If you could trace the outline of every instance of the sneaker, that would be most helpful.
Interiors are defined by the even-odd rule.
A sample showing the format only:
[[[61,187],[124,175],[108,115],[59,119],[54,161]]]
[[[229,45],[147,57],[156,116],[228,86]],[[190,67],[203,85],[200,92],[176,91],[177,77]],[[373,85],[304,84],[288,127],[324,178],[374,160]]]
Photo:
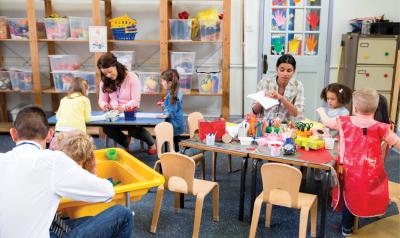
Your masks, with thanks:
[[[345,237],[351,236],[353,233],[352,229],[347,229],[343,227],[342,228],[342,235]]]
[[[155,149],[149,149],[148,152],[149,155],[153,155],[157,153],[157,150]]]

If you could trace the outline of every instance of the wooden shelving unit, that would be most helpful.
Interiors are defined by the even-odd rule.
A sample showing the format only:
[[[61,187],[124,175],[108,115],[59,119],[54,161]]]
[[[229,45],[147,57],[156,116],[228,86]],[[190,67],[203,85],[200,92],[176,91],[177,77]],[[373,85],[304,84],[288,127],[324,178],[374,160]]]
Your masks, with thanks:
[[[108,50],[111,51],[114,44],[130,44],[134,45],[139,44],[145,45],[158,44],[160,49],[160,72],[169,68],[170,64],[169,51],[173,44],[186,44],[195,46],[206,44],[220,44],[222,51],[221,63],[222,81],[222,93],[212,94],[200,94],[198,90],[192,89],[190,93],[183,95],[190,96],[217,96],[222,98],[221,116],[229,118],[229,88],[230,84],[229,80],[230,64],[230,29],[231,7],[231,0],[222,0],[224,16],[223,27],[223,41],[176,41],[170,40],[169,21],[172,17],[173,0],[160,0],[160,40],[133,40],[129,41],[119,40],[113,40],[109,20],[112,19],[112,0],[92,0],[92,9],[91,13],[92,21],[92,25],[96,26],[101,25],[101,14],[105,15],[105,23],[108,28]],[[0,39],[0,42],[14,42],[29,43],[32,71],[33,88],[32,92],[34,97],[34,103],[43,107],[42,94],[51,94],[52,102],[52,109],[57,111],[59,100],[59,95],[64,93],[55,91],[51,73],[50,76],[50,87],[45,88],[41,87],[39,57],[39,44],[47,44],[48,54],[52,55],[56,54],[56,44],[87,44],[88,40],[60,40],[38,39],[37,35],[35,9],[35,0],[26,0],[26,13],[29,24],[29,39],[18,40],[12,39]],[[7,110],[6,93],[19,93],[21,92],[9,90],[0,90],[0,99],[1,121],[7,122]],[[52,0],[44,0],[44,5],[45,15],[50,15],[53,13]],[[99,89],[98,87],[100,80],[100,72],[96,68],[96,80],[97,86],[96,95],[98,96]],[[93,65],[96,65],[97,60],[101,55],[101,53],[95,53]],[[192,2],[200,1],[203,2],[215,2],[215,0],[192,0]],[[101,11],[100,2],[104,2],[104,14]],[[162,96],[164,92],[157,94],[143,94],[148,95]],[[2,64],[2,59],[0,55],[0,67]]]

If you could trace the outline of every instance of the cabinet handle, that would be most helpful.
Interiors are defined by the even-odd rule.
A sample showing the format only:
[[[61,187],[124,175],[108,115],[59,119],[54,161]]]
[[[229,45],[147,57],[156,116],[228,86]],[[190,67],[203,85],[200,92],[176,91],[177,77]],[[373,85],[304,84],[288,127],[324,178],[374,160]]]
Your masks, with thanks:
[[[365,76],[368,77],[371,75],[369,73],[365,73]]]
[[[388,74],[386,72],[384,75],[384,78],[387,78],[388,76]]]
[[[369,43],[360,43],[360,47],[369,47]]]

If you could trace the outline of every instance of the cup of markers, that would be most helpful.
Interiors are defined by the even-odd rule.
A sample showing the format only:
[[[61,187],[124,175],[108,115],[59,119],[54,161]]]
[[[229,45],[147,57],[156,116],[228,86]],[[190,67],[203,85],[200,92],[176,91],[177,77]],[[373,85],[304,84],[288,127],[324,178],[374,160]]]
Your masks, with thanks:
[[[130,121],[135,121],[136,119],[136,113],[138,109],[137,107],[131,107],[129,106],[125,108],[124,114],[125,120]]]

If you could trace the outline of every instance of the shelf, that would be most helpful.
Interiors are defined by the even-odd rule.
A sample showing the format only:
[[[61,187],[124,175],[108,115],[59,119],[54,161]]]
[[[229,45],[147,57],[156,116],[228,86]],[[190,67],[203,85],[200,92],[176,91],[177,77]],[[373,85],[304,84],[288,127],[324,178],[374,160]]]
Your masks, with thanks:
[[[63,42],[74,43],[87,43],[90,41],[86,40],[81,40],[67,39],[63,40],[49,39],[40,39],[37,41],[42,42],[60,42],[65,43]]]
[[[42,93],[51,94],[67,94],[67,92],[65,91],[56,91],[54,87],[48,87],[50,88],[46,88],[42,90]],[[93,94],[97,94],[94,92],[89,92],[89,95]]]
[[[160,42],[160,40],[108,40],[108,42],[115,43],[123,43],[136,44],[134,43],[141,44],[145,43],[152,44],[159,44]]]
[[[0,90],[0,93],[34,93],[31,91],[23,91],[9,90]]]
[[[12,127],[12,123],[10,122],[1,122],[0,125],[0,133],[9,133],[10,128]]]
[[[222,44],[222,41],[191,41],[187,40],[189,41],[183,40],[171,40],[167,41],[170,43],[174,43],[191,44]]]
[[[0,39],[0,41],[9,42],[29,42],[29,39]]]

